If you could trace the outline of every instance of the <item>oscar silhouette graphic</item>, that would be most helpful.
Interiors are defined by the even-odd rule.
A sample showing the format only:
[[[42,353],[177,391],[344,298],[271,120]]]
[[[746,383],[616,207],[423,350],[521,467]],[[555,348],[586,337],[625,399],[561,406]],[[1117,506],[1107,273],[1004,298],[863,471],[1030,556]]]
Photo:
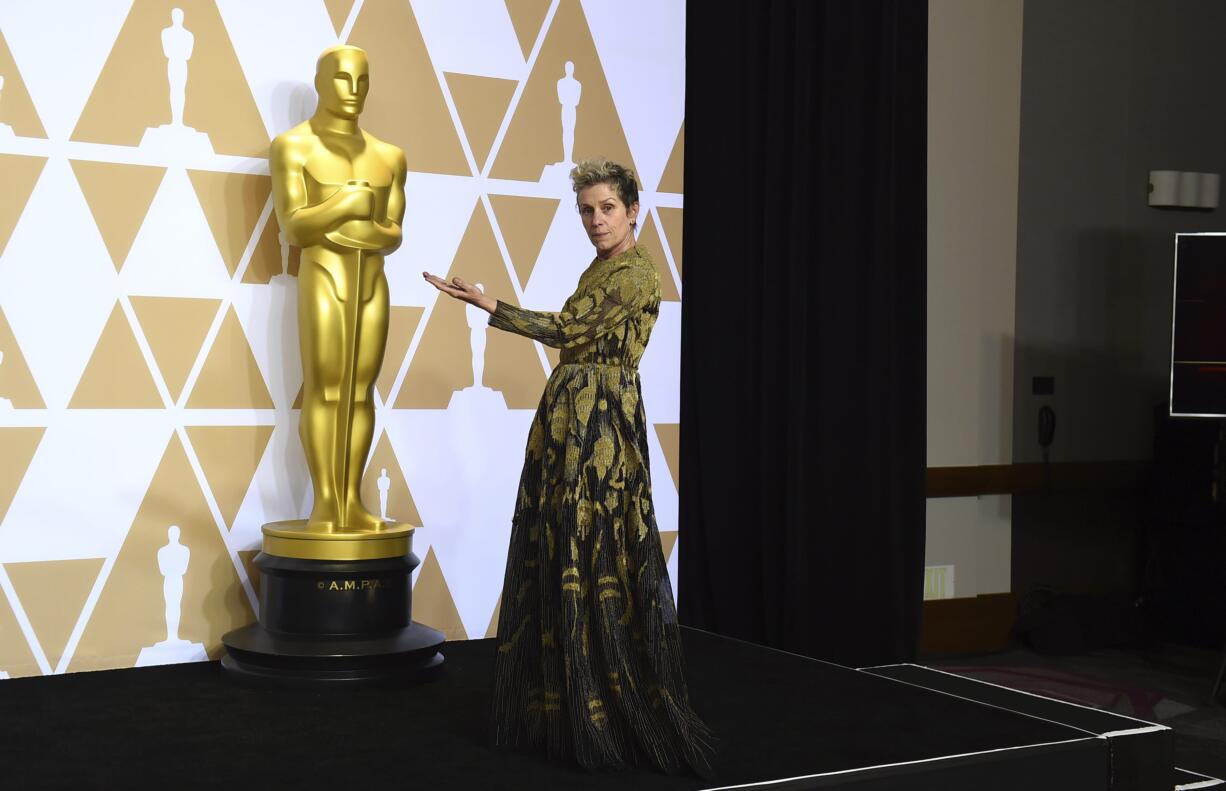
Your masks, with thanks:
[[[190,562],[190,550],[180,542],[180,527],[171,525],[167,531],[168,543],[158,550],[157,559],[159,571],[164,578],[163,587],[164,613],[166,628],[166,639],[142,649],[136,663],[136,667],[207,660],[207,654],[203,644],[190,642],[179,637],[184,580]]]
[[[489,314],[480,308],[472,305],[466,305],[465,308],[470,340],[471,360],[474,384],[453,393],[448,405],[448,410],[457,405],[468,407],[507,408],[503,394],[483,384],[488,323]],[[483,292],[485,287],[478,282],[475,287]]]
[[[574,78],[574,62],[567,61],[564,67],[565,75],[557,82],[557,93],[559,102],[561,106],[561,119],[563,150],[563,157],[559,163],[574,167],[573,151],[575,127],[577,119],[577,108],[581,98],[582,86],[580,82]]]
[[[167,75],[171,116],[171,123],[146,129],[140,144],[142,148],[150,147],[167,151],[181,151],[197,156],[212,156],[214,152],[207,134],[187,126],[184,122],[184,111],[187,99],[188,63],[194,50],[195,37],[184,25],[184,12],[178,8],[171,10],[171,25],[161,31],[162,50],[167,60]]]
[[[380,508],[380,518],[387,521],[388,517],[387,509],[391,480],[387,473],[386,468],[381,468],[380,475],[377,480],[377,486],[379,494]]]
[[[582,93],[582,84],[574,76],[574,63],[568,60],[564,66],[564,75],[557,83],[557,97],[561,108],[562,159],[555,163],[546,165],[542,172],[541,181],[547,181],[560,185],[570,186],[569,176],[570,170],[574,167],[573,152],[578,109]]]

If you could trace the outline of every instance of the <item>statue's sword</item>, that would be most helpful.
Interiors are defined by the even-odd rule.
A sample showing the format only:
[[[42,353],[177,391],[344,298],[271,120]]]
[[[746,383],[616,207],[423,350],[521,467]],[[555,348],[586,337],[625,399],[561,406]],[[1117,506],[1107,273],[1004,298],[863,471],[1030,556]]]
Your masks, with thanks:
[[[346,323],[352,330],[343,378],[343,386],[340,396],[337,432],[339,443],[332,451],[340,454],[339,463],[334,465],[337,475],[334,488],[337,493],[338,529],[344,530],[349,527],[348,512],[349,501],[347,488],[351,464],[350,444],[352,439],[356,390],[356,373],[361,332],[360,322],[363,284],[362,270],[366,255],[373,247],[363,247],[359,240],[346,240],[355,243],[353,247],[356,259],[349,299]],[[347,184],[369,187],[369,182],[359,179],[352,179]]]
[[[336,466],[339,479],[336,484],[338,503],[338,528],[343,529],[348,528],[348,480],[350,468],[350,444],[352,433],[356,392],[356,370],[358,353],[360,345],[360,325],[362,286],[362,268],[366,251],[359,248],[356,252],[357,257],[354,281],[354,287],[351,292],[349,302],[352,307],[348,311],[348,326],[352,328],[352,335],[344,378],[344,383],[338,417],[340,421],[339,431],[340,439],[339,450],[341,454],[340,464]]]

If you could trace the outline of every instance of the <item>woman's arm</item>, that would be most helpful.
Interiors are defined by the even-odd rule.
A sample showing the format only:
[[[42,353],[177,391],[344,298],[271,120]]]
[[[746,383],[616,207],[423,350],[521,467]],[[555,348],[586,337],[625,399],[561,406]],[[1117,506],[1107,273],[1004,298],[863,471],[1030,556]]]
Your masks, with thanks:
[[[618,268],[567,308],[559,312],[530,311],[490,298],[474,286],[457,277],[449,282],[423,271],[423,277],[442,292],[491,313],[490,326],[527,337],[554,348],[570,348],[588,343],[620,325],[649,303],[658,289],[658,276],[653,268],[641,262],[632,262]]]
[[[561,312],[530,311],[498,301],[490,319],[490,326],[527,337],[552,347],[563,349],[585,345],[620,325],[649,303],[657,287],[655,270],[637,262],[619,268]]]
[[[492,314],[495,310],[497,304],[495,300],[487,296],[473,284],[467,283],[458,277],[454,277],[451,282],[426,272],[422,272],[423,278],[436,288],[454,298],[476,306]]]

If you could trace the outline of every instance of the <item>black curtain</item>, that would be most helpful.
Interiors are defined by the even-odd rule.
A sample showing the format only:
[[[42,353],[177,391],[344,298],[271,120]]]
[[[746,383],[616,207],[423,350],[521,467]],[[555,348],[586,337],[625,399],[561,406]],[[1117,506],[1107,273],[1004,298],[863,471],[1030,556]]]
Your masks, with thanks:
[[[920,0],[762,0],[739,3],[687,3],[687,41],[683,328],[681,382],[680,607],[683,624],[855,666],[914,657],[920,617],[925,519],[926,129],[927,3]]]

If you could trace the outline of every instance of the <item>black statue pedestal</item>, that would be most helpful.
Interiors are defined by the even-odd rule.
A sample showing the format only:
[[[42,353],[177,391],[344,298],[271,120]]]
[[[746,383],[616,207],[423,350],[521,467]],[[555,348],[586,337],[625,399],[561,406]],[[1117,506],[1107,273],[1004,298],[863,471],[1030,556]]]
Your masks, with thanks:
[[[442,671],[443,656],[438,652],[445,640],[442,632],[411,621],[411,573],[420,561],[410,550],[406,555],[370,560],[314,560],[259,553],[254,562],[261,569],[260,622],[228,633],[221,638],[227,652],[221,662],[224,673],[235,680],[263,685],[320,685],[402,684],[428,680]]]

